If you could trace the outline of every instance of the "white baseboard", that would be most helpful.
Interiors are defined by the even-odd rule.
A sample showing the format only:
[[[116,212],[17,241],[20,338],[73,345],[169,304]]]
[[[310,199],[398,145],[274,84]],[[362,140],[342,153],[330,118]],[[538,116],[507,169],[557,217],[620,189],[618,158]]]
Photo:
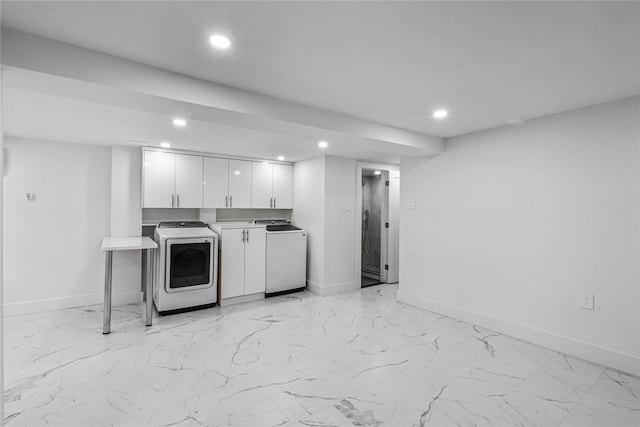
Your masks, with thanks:
[[[104,303],[104,294],[86,294],[67,297],[52,298],[12,303],[5,303],[3,306],[5,316],[9,316],[33,313],[64,309],[83,306],[102,304]],[[142,292],[131,292],[133,293],[115,294],[112,295],[112,306],[136,303],[142,302]]]
[[[360,284],[353,281],[334,284],[326,284],[322,285],[311,281],[307,281],[307,289],[312,292],[321,296],[327,296],[336,294],[341,293],[351,292],[360,289]]]
[[[226,306],[235,304],[240,303],[254,301],[262,299],[265,299],[265,292],[252,294],[244,295],[222,299],[221,300],[220,306]]]
[[[497,317],[436,301],[404,291],[400,285],[397,296],[397,301],[460,320],[513,337],[583,359],[628,373],[635,376],[640,376],[640,357],[634,355],[562,335]]]

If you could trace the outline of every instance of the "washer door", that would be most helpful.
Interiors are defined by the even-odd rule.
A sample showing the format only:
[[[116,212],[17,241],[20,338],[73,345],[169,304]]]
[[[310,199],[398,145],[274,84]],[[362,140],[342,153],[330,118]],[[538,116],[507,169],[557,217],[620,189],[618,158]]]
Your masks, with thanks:
[[[204,289],[213,286],[213,238],[192,238],[190,239],[168,239],[166,245],[166,263],[165,290],[169,293],[181,292],[199,289]]]

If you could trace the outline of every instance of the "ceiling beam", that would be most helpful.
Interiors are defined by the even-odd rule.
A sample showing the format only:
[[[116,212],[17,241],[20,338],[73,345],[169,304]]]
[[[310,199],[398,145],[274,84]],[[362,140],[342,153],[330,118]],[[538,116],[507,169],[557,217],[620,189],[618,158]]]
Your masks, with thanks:
[[[31,80],[27,85],[18,78],[5,84],[29,87],[13,87],[23,90],[50,92],[59,91],[57,95],[90,98],[94,102],[110,104],[125,104],[129,108],[171,114],[171,110],[184,114],[191,114],[191,119],[314,139],[319,135],[382,151],[405,156],[430,156],[444,152],[444,144],[441,138],[376,123],[337,113],[194,78],[114,56],[17,31],[3,28],[1,40],[1,62],[4,67],[30,71]],[[36,81],[46,82],[48,74],[50,83],[37,85]],[[38,73],[42,76],[33,80]],[[56,78],[56,84],[50,84]]]

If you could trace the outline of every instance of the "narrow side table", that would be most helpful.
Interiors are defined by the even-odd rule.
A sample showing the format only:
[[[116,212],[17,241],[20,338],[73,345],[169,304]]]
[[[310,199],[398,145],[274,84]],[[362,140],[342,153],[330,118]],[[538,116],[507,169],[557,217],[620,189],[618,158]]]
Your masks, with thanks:
[[[146,252],[146,265],[147,271],[144,295],[145,295],[146,312],[145,325],[152,326],[152,306],[153,308],[151,263],[152,255],[158,246],[153,240],[148,237],[104,237],[102,243],[102,249],[105,253],[105,277],[104,300],[103,334],[110,334],[111,318],[112,276],[112,256],[114,251],[137,250],[142,250]]]

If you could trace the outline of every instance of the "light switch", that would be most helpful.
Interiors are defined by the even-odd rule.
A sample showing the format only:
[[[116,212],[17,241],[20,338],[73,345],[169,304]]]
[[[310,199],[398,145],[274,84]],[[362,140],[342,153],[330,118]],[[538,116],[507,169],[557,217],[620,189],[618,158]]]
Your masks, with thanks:
[[[416,208],[416,200],[408,200],[407,203],[407,208],[411,210],[415,210]]]
[[[351,205],[348,201],[345,205],[345,211],[350,211],[351,209]]]

